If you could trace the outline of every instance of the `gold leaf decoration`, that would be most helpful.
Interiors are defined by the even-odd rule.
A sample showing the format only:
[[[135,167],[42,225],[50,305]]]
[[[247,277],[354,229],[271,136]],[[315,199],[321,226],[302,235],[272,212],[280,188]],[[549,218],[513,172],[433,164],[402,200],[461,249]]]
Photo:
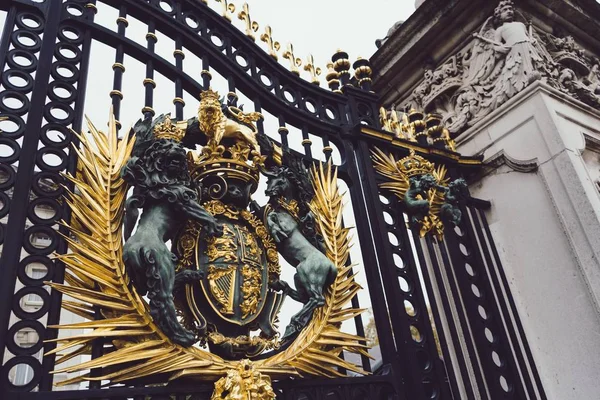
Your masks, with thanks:
[[[254,365],[250,360],[241,360],[236,369],[229,370],[226,377],[219,379],[215,384],[215,390],[210,400],[274,400],[276,396],[271,385],[270,377],[255,370]]]

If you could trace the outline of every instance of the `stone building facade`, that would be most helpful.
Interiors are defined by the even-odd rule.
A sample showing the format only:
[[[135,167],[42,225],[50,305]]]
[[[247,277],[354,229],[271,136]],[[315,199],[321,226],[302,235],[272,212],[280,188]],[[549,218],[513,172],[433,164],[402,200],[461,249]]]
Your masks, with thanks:
[[[574,399],[597,398],[600,387],[596,372],[600,367],[600,261],[600,32],[600,4],[592,0],[527,0],[517,1],[451,0],[425,0],[409,19],[388,35],[371,59],[374,70],[374,91],[380,95],[385,108],[399,114],[415,109],[441,118],[456,143],[457,151],[464,155],[482,155],[486,164],[485,172],[470,181],[470,195],[493,202],[487,216],[547,397],[551,399]]]

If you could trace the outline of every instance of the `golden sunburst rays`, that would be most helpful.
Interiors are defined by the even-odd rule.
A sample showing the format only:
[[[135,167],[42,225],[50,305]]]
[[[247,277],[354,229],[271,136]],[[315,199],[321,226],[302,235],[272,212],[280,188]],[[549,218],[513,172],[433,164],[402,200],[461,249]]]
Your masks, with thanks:
[[[313,184],[316,195],[310,206],[311,210],[316,217],[318,227],[325,241],[327,257],[338,267],[338,276],[326,293],[326,305],[316,310],[310,323],[286,350],[268,359],[258,365],[258,369],[264,370],[265,368],[288,364],[303,374],[330,377],[345,377],[338,369],[341,368],[361,374],[368,374],[363,369],[339,357],[345,351],[370,357],[364,337],[341,332],[341,322],[352,319],[365,310],[346,306],[362,287],[354,280],[355,275],[351,271],[353,266],[347,266],[350,246],[349,229],[343,226],[342,211],[342,197],[337,185],[337,172],[330,164],[322,165],[318,168],[313,168],[312,172]]]
[[[72,218],[69,227],[71,236],[64,236],[69,245],[70,253],[55,256],[65,264],[65,284],[46,283],[69,298],[63,301],[63,308],[90,321],[56,326],[50,328],[77,330],[83,333],[53,340],[58,345],[46,355],[57,354],[56,364],[60,365],[80,355],[91,354],[92,343],[99,337],[112,342],[114,348],[110,352],[90,361],[57,369],[54,373],[77,373],[82,374],[56,384],[63,385],[95,380],[100,381],[110,380],[115,383],[155,374],[174,372],[185,368],[202,368],[205,375],[217,377],[224,373],[225,366],[220,358],[198,349],[184,349],[170,342],[152,322],[145,303],[129,285],[122,258],[122,237],[121,232],[127,186],[120,176],[121,170],[131,155],[135,138],[118,140],[116,121],[111,112],[108,133],[101,132],[87,119],[89,134],[77,135],[81,143],[80,148],[75,148],[79,159],[77,176],[66,176],[76,186],[73,192],[68,190],[65,199],[72,211]],[[103,368],[101,375],[92,377],[89,373],[83,373],[93,368]]]
[[[82,145],[75,149],[79,158],[76,176],[66,176],[76,186],[72,192],[68,190],[65,199],[73,213],[69,224],[70,236],[64,236],[69,245],[69,253],[55,256],[65,264],[65,284],[46,283],[65,296],[61,306],[86,321],[50,327],[65,330],[76,330],[80,333],[52,340],[58,346],[46,355],[57,354],[56,364],[64,366],[53,372],[77,374],[56,385],[74,384],[86,381],[97,381],[117,383],[160,374],[171,380],[183,377],[191,377],[203,380],[217,380],[238,365],[239,361],[227,361],[197,347],[184,348],[171,342],[154,324],[149,314],[147,305],[129,282],[122,259],[122,224],[127,186],[119,174],[133,150],[134,138],[117,139],[116,120],[111,115],[108,133],[101,132],[88,120],[89,134],[77,135]],[[342,197],[337,186],[337,172],[329,164],[312,170],[316,195],[311,207],[324,238],[328,256],[338,268],[338,277],[326,293],[326,305],[315,311],[313,319],[289,348],[267,359],[255,362],[255,370],[276,377],[306,374],[330,377],[342,376],[338,367],[365,375],[365,371],[340,357],[343,351],[369,356],[365,338],[340,331],[342,322],[354,318],[363,311],[347,306],[360,289],[347,263],[350,249],[349,229],[342,225]],[[76,357],[90,355],[94,342],[99,338],[113,347],[100,357],[70,366]],[[98,369],[101,373],[90,375],[90,369]]]

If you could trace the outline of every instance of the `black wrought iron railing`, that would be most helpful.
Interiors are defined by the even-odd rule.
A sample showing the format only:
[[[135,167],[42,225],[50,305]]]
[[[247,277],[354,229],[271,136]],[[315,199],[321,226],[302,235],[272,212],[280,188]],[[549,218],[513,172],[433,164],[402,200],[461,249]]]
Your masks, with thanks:
[[[355,361],[374,374],[366,377],[352,376],[330,380],[311,378],[277,381],[274,385],[280,399],[545,399],[544,394],[485,216],[486,202],[474,201],[463,211],[465,217],[459,229],[446,229],[444,240],[422,239],[407,228],[403,206],[392,194],[382,191],[370,157],[374,146],[403,157],[411,148],[447,166],[452,177],[468,176],[474,168],[456,162],[460,155],[444,150],[430,152],[427,147],[397,139],[393,144],[390,134],[379,130],[377,97],[351,78],[349,61],[342,51],[334,56],[342,90],[336,94],[296,77],[201,0],[10,0],[0,3],[5,19],[0,48],[0,116],[8,119],[0,122],[0,243],[0,353],[2,357],[0,397],[8,399],[208,399],[213,387],[177,381],[160,387],[138,383],[104,390],[102,381],[60,392],[53,388],[55,356],[41,356],[54,348],[58,332],[47,326],[56,325],[68,315],[62,307],[67,298],[45,287],[44,281],[64,282],[64,267],[51,257],[53,252],[67,252],[60,221],[70,216],[62,198],[65,173],[76,170],[77,159],[70,146],[78,144],[70,129],[81,131],[83,116],[109,95],[114,114],[124,127],[142,117],[171,111],[179,121],[197,112],[186,100],[195,99],[202,88],[217,87],[232,103],[241,102],[266,116],[257,128],[284,145],[300,144],[293,149],[314,161],[332,160],[339,167],[339,176],[348,190],[346,197],[349,204],[345,224],[356,228],[357,249],[352,255],[356,271],[364,277],[365,294],[352,300],[352,307],[371,306],[374,325],[372,360],[365,356]],[[113,71],[95,71],[94,50],[109,48]],[[134,109],[123,86],[135,79],[144,95],[141,107]],[[163,34],[173,42],[172,59],[157,54],[157,38]],[[362,336],[369,321],[358,315],[349,329]],[[117,16],[110,27],[99,23],[99,14],[107,9]],[[172,109],[157,109],[156,104],[162,97],[172,98]],[[143,77],[128,71],[129,63],[143,63]],[[87,90],[100,78],[107,90],[101,94]],[[99,342],[88,357],[101,356],[104,346]],[[171,84],[166,88],[156,84],[160,77]],[[367,126],[379,137],[362,133]],[[145,28],[140,41],[139,24]]]

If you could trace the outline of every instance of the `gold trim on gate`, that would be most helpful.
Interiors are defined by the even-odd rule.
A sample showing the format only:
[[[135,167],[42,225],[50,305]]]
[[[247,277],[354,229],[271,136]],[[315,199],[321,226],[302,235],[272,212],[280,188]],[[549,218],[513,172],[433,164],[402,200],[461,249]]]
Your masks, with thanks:
[[[484,164],[480,160],[466,159],[457,153],[453,153],[433,148],[420,146],[414,142],[409,142],[398,140],[388,133],[384,133],[365,127],[361,127],[361,133],[374,137],[385,140],[395,147],[418,151],[419,152],[425,154],[432,154],[437,155],[457,161],[459,164],[468,165],[480,165]]]
[[[151,115],[155,115],[155,112],[153,108],[148,106],[145,106],[144,108],[143,106],[142,113],[146,113],[147,112],[153,114]]]
[[[119,97],[120,99],[124,99],[122,98],[124,97],[122,92],[118,90],[112,90],[109,95],[111,96],[115,95]]]
[[[155,88],[156,88],[156,83],[153,79],[149,78],[145,78],[143,81],[143,83],[144,85],[149,83],[150,84]]]
[[[118,68],[122,70],[122,72],[125,72],[125,66],[121,63],[116,62],[112,65],[112,69]]]

